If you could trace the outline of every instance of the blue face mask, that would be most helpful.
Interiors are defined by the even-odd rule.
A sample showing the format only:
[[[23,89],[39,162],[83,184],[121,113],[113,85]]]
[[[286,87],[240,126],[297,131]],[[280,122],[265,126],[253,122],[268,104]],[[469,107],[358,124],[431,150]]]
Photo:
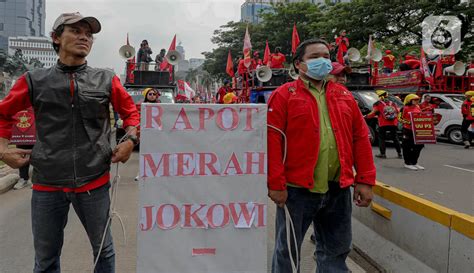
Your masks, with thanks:
[[[308,69],[309,70],[305,72],[306,76],[318,81],[322,80],[329,74],[332,69],[332,65],[330,60],[326,58],[322,57],[318,57],[320,58],[312,59],[311,59],[306,62],[302,62],[307,65]]]

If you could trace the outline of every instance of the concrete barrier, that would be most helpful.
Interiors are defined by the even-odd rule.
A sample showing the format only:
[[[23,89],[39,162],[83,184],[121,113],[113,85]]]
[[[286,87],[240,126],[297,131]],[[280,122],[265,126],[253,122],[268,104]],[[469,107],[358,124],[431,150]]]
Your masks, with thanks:
[[[374,202],[371,209],[366,209],[354,207],[353,212],[353,244],[363,251],[383,268],[389,272],[474,272],[474,217],[449,209],[382,183],[378,181],[374,189]]]

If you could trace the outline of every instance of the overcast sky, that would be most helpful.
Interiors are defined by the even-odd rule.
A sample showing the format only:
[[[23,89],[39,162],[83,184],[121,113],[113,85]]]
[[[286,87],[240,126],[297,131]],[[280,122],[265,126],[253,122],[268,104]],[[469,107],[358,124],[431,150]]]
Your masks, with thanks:
[[[118,49],[126,43],[126,34],[129,33],[130,42],[137,50],[141,41],[147,39],[153,51],[153,57],[163,48],[168,49],[174,34],[177,34],[177,42],[181,41],[186,53],[186,59],[193,58],[205,58],[199,53],[211,50],[214,46],[210,41],[213,31],[228,22],[240,20],[240,6],[245,0],[115,0],[46,0],[46,33],[50,32],[55,19],[62,13],[78,11],[85,16],[94,16],[101,22],[102,31],[96,35],[92,51],[88,58],[88,63],[94,67],[109,67],[114,69],[116,73],[123,73],[124,66],[123,61],[118,54]]]

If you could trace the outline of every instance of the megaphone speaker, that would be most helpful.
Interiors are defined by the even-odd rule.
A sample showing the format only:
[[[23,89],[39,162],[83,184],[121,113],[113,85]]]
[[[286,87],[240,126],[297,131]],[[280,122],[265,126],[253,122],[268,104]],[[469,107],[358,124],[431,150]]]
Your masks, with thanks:
[[[127,59],[129,59],[135,56],[135,50],[132,46],[128,45],[123,45],[119,50],[119,54],[122,58]]]
[[[347,52],[347,55],[350,61],[352,62],[356,62],[360,60],[360,51],[358,49],[354,48],[349,48]]]
[[[453,64],[454,65],[449,66],[444,69],[445,72],[454,74],[458,76],[462,76],[465,72],[465,66],[463,62],[457,61]]]
[[[272,70],[267,66],[261,66],[256,70],[256,74],[257,78],[260,82],[268,82],[272,77]]]
[[[181,54],[178,51],[172,50],[166,54],[166,58],[171,65],[176,65],[183,59]]]

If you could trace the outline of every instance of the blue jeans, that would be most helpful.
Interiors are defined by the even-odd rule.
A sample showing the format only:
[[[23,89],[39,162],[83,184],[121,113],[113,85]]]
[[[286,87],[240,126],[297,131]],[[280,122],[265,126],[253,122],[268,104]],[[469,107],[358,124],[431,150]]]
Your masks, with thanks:
[[[302,243],[306,233],[311,223],[313,223],[315,228],[317,264],[317,268],[316,272],[321,273],[326,272],[330,273],[349,272],[348,268],[345,261],[350,251],[352,238],[351,229],[351,214],[352,210],[351,197],[351,193],[349,188],[340,189],[339,183],[333,182],[329,182],[329,191],[325,194],[313,193],[306,189],[300,188],[288,187],[288,198],[286,204],[288,208],[294,224],[298,251],[300,252]],[[292,271],[286,239],[285,214],[283,208],[277,207],[276,218],[275,247],[272,264],[272,273],[291,273]],[[291,243],[293,259],[297,259],[294,250],[293,239],[291,235]]]
[[[55,192],[33,191],[32,195],[31,206],[32,227],[35,253],[35,258],[34,273],[57,273],[61,272],[60,263],[60,258],[64,235],[64,229],[67,223],[70,204],[72,203],[74,209],[85,229],[88,235],[93,251],[94,258],[97,256],[106,224],[109,214],[110,199],[109,194],[110,183],[88,192],[80,193],[67,193],[60,191]],[[115,272],[115,254],[109,226],[102,250],[96,267],[94,273],[104,273]]]

